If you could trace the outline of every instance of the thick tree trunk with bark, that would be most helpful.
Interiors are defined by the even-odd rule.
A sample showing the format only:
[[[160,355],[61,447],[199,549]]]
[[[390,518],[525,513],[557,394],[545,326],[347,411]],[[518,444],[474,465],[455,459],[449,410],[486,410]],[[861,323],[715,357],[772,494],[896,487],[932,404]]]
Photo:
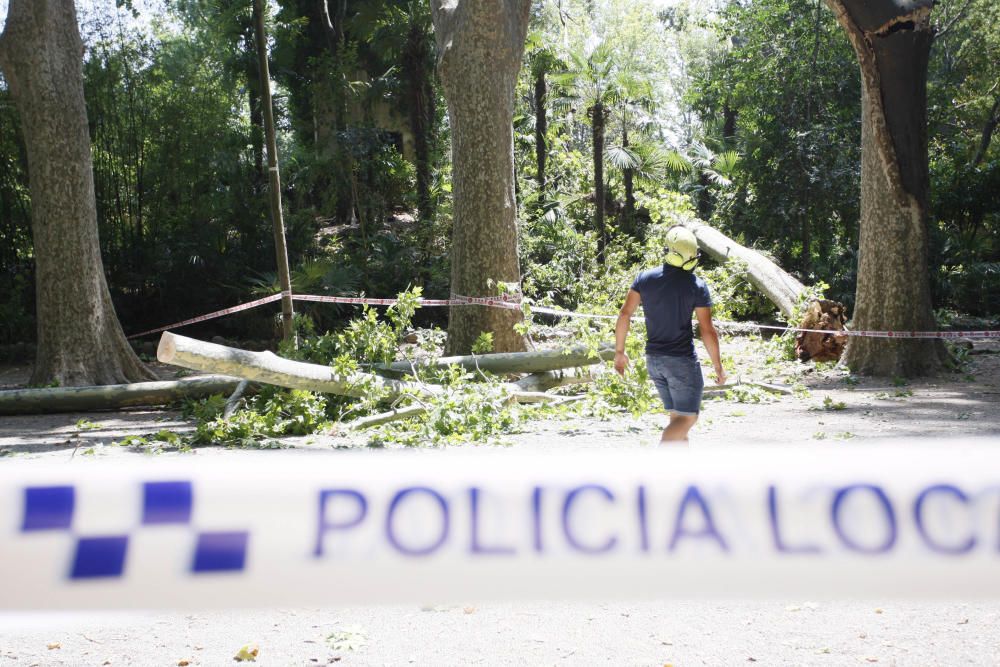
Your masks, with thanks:
[[[84,97],[82,64],[83,46],[77,24],[73,0],[11,0],[4,33],[0,38],[0,65],[18,109],[27,150],[32,210],[32,228],[36,268],[36,291],[38,342],[32,384],[58,383],[63,386],[115,384],[155,379],[154,375],[143,366],[127,342],[115,313],[104,274],[99,243],[90,138]]]
[[[496,293],[495,283],[520,284],[512,132],[515,85],[523,53],[529,16],[530,0],[430,0],[438,53],[438,69],[447,101],[452,135],[453,176],[453,233],[451,247],[451,290],[465,296],[482,296]],[[499,352],[525,350],[524,338],[513,329],[522,316],[520,311],[476,306],[450,308],[447,351],[452,354],[468,353],[481,332],[493,332],[494,349]]]
[[[927,206],[929,181],[928,168],[926,106],[927,67],[933,34],[929,19],[933,0],[827,0],[848,36],[858,58],[862,84],[862,176],[858,279],[853,323],[855,329],[906,331],[932,330],[936,327],[932,309],[928,264]],[[941,341],[851,338],[846,353],[846,362],[854,372],[887,376],[916,376],[935,372],[947,357]]]

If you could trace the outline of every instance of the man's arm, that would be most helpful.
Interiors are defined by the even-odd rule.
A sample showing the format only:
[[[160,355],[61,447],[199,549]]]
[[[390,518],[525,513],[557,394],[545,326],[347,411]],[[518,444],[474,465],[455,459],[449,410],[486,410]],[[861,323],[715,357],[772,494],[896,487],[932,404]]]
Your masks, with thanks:
[[[625,346],[632,316],[641,302],[641,297],[638,291],[630,289],[627,294],[625,301],[620,311],[615,327],[615,349],[614,366],[616,371],[623,376],[629,360],[625,352]]]
[[[701,339],[710,357],[714,367],[716,376],[716,383],[719,385],[725,384],[726,379],[726,375],[721,362],[719,339],[712,319],[710,307],[697,307],[695,310],[698,320]]]

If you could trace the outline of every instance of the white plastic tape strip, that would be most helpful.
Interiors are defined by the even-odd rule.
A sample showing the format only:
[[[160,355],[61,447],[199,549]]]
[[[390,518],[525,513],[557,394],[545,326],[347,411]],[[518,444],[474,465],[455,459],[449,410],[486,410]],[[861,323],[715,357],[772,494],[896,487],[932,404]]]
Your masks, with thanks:
[[[667,596],[1000,597],[1000,452],[994,444],[949,441],[927,444],[770,447],[751,446],[547,455],[495,450],[256,454],[239,460],[194,456],[117,464],[99,461],[53,464],[15,460],[0,466],[0,609],[175,608],[463,601],[490,599],[595,599]]]

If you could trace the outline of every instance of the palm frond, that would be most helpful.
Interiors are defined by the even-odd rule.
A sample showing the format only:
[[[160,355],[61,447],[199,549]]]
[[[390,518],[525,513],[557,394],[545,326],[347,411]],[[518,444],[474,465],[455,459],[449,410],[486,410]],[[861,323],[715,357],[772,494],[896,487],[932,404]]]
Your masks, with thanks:
[[[729,150],[716,155],[712,163],[713,170],[730,177],[736,173],[741,156],[736,150]]]
[[[703,172],[709,181],[721,187],[729,187],[732,185],[732,181],[724,175],[714,170],[709,169]]]
[[[642,165],[642,159],[636,152],[626,147],[616,145],[612,145],[607,148],[605,152],[605,158],[610,164],[614,168],[621,171],[628,169],[636,170]]]
[[[686,156],[676,150],[673,149],[665,152],[664,157],[664,163],[667,171],[680,175],[689,173],[694,167],[692,161]]]

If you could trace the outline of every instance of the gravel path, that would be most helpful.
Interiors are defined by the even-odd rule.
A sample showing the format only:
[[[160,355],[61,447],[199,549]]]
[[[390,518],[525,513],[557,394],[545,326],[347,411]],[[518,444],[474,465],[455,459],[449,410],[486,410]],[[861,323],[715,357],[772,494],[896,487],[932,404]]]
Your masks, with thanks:
[[[259,647],[256,665],[356,664],[361,665],[692,665],[922,665],[1000,665],[1000,602],[922,601],[762,601],[681,600],[603,604],[527,603],[418,608],[411,606],[241,612],[59,616],[0,614],[0,665],[225,665],[247,644]],[[820,440],[851,441],[853,447],[893,437],[980,436],[1000,440],[1000,354],[976,355],[967,372],[899,387],[886,380],[846,381],[841,372],[812,372],[800,376],[811,392],[808,397],[785,397],[771,403],[708,402],[693,436],[693,446],[709,448],[725,444],[811,443]],[[48,461],[136,456],[110,442],[125,435],[186,428],[177,414],[165,411],[133,411],[117,413],[0,418],[0,455]],[[508,440],[517,448],[565,451],[646,447],[657,441],[665,415],[542,422]],[[337,454],[330,448],[360,443],[339,437],[310,437],[290,442],[312,460]],[[268,452],[247,452],[204,449],[194,457],[268,456]]]
[[[376,607],[310,610],[83,617],[0,619],[0,665],[14,667],[44,665],[234,665],[233,657],[246,645],[258,648],[257,665],[355,664],[360,665],[834,665],[995,665],[1000,663],[1000,605],[953,603],[673,601],[623,604],[578,604],[544,603],[450,607]],[[21,626],[12,633],[11,621]]]

